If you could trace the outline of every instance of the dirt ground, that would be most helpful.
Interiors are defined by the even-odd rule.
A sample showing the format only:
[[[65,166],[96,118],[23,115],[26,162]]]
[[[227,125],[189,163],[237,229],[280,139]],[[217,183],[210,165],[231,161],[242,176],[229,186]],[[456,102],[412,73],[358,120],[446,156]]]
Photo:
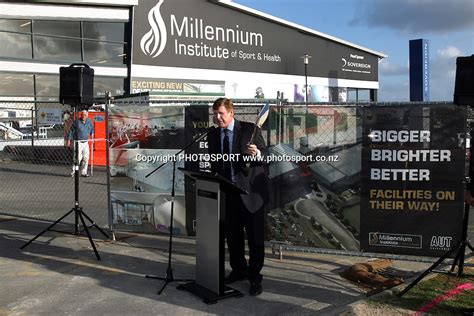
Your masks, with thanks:
[[[391,306],[364,302],[353,305],[350,311],[347,311],[340,314],[340,316],[348,316],[359,315],[357,316],[378,315],[388,316],[413,315],[414,311],[405,309],[397,308],[396,309]]]

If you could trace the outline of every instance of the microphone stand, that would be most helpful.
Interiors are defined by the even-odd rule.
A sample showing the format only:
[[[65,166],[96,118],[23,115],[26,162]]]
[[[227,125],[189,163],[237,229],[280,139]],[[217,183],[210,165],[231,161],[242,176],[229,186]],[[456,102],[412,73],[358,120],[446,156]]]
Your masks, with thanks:
[[[152,275],[145,275],[146,278],[156,279],[166,281],[158,292],[158,295],[160,295],[168,284],[172,282],[188,282],[193,280],[187,279],[175,279],[173,275],[173,270],[171,264],[172,254],[173,232],[174,213],[175,191],[176,157],[177,159],[178,155],[208,135],[216,127],[212,126],[211,128],[195,137],[192,141],[183,148],[173,155],[174,156],[172,168],[172,179],[171,202],[169,236],[168,264],[165,277],[160,277]],[[162,168],[162,167],[168,163],[163,163],[144,177],[147,178]]]

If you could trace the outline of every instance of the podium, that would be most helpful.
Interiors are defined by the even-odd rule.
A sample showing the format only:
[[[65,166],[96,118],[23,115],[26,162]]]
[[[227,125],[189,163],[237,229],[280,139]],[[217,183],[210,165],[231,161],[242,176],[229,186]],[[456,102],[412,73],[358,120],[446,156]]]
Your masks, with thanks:
[[[242,293],[224,284],[225,272],[224,264],[225,260],[224,223],[225,223],[226,195],[230,193],[237,193],[248,194],[245,190],[240,189],[231,182],[218,174],[187,170],[183,168],[177,168],[196,181],[196,274],[195,281],[179,285],[176,289],[188,291],[203,299],[206,304],[215,304],[219,300],[230,297],[243,297]]]

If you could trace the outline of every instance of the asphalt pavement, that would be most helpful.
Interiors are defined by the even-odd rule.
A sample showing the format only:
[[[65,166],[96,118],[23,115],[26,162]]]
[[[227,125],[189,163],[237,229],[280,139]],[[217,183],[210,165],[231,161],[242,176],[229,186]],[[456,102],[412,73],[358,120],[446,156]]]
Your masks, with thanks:
[[[164,277],[167,269],[168,255],[168,237],[163,236],[120,233],[116,235],[116,241],[104,240],[99,233],[94,232],[94,241],[102,260],[97,261],[88,239],[84,235],[76,236],[64,233],[73,231],[71,226],[61,224],[56,228],[62,232],[48,231],[24,249],[19,248],[51,223],[0,216],[0,315],[243,315],[338,315],[352,310],[354,305],[367,299],[367,289],[345,279],[340,274],[353,264],[368,261],[368,257],[349,256],[295,252],[284,252],[282,260],[268,248],[265,261],[263,286],[264,292],[256,298],[248,295],[248,281],[237,282],[231,286],[245,293],[243,297],[224,299],[212,305],[205,304],[200,298],[176,288],[181,282],[170,282],[161,295],[156,294],[164,282],[144,277],[148,274]],[[195,244],[193,239],[175,237],[173,244],[172,261],[173,277],[177,279],[193,279],[195,274]],[[391,263],[393,268],[413,275],[426,269],[430,263],[395,260]]]

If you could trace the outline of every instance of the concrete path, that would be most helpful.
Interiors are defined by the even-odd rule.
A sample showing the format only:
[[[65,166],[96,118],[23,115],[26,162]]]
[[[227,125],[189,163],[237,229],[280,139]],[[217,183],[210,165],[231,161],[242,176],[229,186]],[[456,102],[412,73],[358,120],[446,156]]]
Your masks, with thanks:
[[[257,297],[248,296],[248,282],[237,282],[234,287],[246,295],[241,298],[230,298],[208,306],[190,293],[176,290],[177,282],[169,283],[161,296],[156,294],[162,285],[162,281],[144,278],[145,274],[165,275],[168,256],[168,238],[164,236],[136,235],[120,233],[115,242],[103,241],[99,234],[94,234],[96,245],[103,260],[97,261],[87,238],[52,232],[47,232],[23,250],[19,247],[49,225],[44,222],[0,217],[0,315],[222,315],[336,315],[347,312],[351,304],[366,299],[365,291],[338,275],[353,263],[364,262],[369,258],[360,257],[286,252],[281,261],[268,250],[264,271],[264,293]],[[174,238],[172,262],[175,278],[194,278],[195,260],[195,245],[193,239]],[[393,267],[410,271],[423,271],[428,263],[397,261]],[[70,231],[69,225],[57,228]]]

